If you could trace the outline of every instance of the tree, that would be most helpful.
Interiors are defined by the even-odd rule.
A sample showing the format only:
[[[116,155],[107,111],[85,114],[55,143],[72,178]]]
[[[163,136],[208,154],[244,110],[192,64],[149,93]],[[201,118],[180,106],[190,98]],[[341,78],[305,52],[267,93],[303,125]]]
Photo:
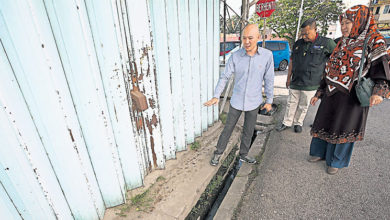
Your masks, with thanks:
[[[235,15],[232,16],[226,19],[226,34],[239,33],[240,33],[240,29],[239,24],[240,26],[240,20],[239,16]],[[224,29],[223,17],[220,17],[220,32],[223,33]]]
[[[289,42],[291,46],[294,43],[296,34],[299,16],[299,10],[301,1],[293,0],[277,0],[276,3],[276,9],[270,17],[266,20],[268,29],[270,28],[280,37],[286,38]],[[317,29],[320,35],[326,35],[330,24],[331,24],[337,21],[339,15],[343,12],[342,0],[304,0],[302,22],[309,18],[315,18],[317,21]],[[261,29],[263,25],[263,19],[256,14],[254,14],[250,20],[253,23],[258,23]]]

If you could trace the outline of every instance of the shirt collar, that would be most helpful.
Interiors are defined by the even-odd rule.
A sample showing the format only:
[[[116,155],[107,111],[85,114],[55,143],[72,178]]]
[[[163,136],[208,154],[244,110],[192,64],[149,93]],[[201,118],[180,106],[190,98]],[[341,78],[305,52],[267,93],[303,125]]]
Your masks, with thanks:
[[[316,33],[316,37],[315,37],[314,41],[310,41],[313,43],[316,41],[319,35],[320,34]]]
[[[242,52],[241,50],[241,55],[242,57],[246,55],[247,55],[246,50],[243,48],[241,48]],[[261,52],[259,51],[261,50],[259,46],[257,48],[257,52],[256,52],[259,56]]]

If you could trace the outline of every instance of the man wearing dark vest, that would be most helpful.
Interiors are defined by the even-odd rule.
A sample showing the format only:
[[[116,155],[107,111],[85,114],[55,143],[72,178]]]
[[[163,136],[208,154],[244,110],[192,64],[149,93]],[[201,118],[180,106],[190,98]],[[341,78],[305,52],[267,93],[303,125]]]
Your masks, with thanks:
[[[313,19],[307,19],[301,26],[301,34],[302,38],[295,42],[292,49],[292,54],[288,70],[286,86],[289,90],[289,95],[287,103],[286,110],[283,121],[277,130],[281,131],[294,126],[294,131],[298,133],[302,132],[303,122],[309,106],[310,99],[314,96],[322,78],[325,65],[328,59],[336,45],[334,41],[325,37],[319,36],[317,32],[316,21]]]

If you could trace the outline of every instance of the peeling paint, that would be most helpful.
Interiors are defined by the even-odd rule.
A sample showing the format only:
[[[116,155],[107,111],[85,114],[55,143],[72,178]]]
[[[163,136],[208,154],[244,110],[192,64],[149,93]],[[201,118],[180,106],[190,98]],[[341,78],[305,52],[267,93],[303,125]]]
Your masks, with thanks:
[[[153,161],[155,167],[157,167],[157,158],[154,147],[154,140],[153,136],[150,136],[150,140],[152,153]]]
[[[152,109],[156,108],[156,103],[154,99],[150,98],[147,100],[149,101],[149,105]]]
[[[68,129],[72,142],[75,142],[72,132],[72,130],[68,128]]]

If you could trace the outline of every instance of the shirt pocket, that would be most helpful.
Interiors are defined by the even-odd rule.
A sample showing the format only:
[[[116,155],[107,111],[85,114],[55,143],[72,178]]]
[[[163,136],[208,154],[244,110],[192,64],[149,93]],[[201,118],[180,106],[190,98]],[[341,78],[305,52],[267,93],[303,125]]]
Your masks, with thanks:
[[[312,64],[315,66],[321,65],[324,61],[324,48],[313,48],[315,47],[311,48],[310,53],[312,56]]]

